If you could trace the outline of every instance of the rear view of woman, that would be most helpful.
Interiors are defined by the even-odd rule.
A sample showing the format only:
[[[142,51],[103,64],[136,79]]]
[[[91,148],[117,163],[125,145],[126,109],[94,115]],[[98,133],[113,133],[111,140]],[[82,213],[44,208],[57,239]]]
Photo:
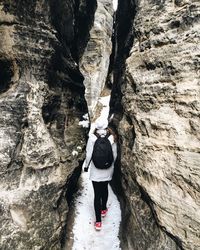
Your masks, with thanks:
[[[114,169],[114,163],[117,157],[117,140],[116,136],[110,128],[107,128],[108,124],[108,121],[98,119],[95,124],[95,129],[94,133],[90,135],[87,143],[86,150],[86,157],[85,166],[87,166],[84,170],[87,171],[88,169],[88,165],[90,165],[90,180],[92,181],[94,192],[94,206],[96,218],[95,227],[96,230],[101,230],[102,224],[101,217],[105,217],[108,210],[107,206],[108,194],[108,184],[111,180],[113,175]],[[107,137],[111,146],[112,161],[107,169],[96,167],[92,158],[94,146],[97,139],[103,137]],[[106,153],[105,156],[106,158]]]

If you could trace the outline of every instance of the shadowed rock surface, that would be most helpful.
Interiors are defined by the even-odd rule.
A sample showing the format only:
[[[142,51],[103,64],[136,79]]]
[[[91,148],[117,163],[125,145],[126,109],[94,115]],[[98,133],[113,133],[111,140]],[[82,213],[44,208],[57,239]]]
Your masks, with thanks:
[[[81,168],[81,163],[84,158],[85,132],[78,124],[87,110],[84,93],[83,77],[78,68],[78,59],[81,54],[81,49],[75,49],[76,46],[84,48],[89,32],[93,17],[91,6],[97,3],[90,1],[90,16],[87,16],[84,39],[78,36],[80,28],[80,17],[86,17],[88,6],[87,1],[70,1],[63,0],[35,1],[5,1],[0,2],[0,132],[0,160],[1,168],[0,173],[1,179],[0,190],[0,211],[1,215],[0,224],[0,249],[60,249],[65,226],[69,200]],[[72,175],[76,170],[76,178]]]
[[[200,248],[200,195],[199,190],[200,164],[199,118],[200,104],[199,68],[200,34],[200,8],[199,1],[136,1],[125,1],[127,7],[119,5],[116,35],[123,31],[120,28],[127,16],[132,5],[134,20],[125,36],[127,40],[116,39],[119,47],[122,43],[122,48],[126,51],[127,42],[132,35],[134,44],[129,46],[130,52],[127,56],[126,64],[119,66],[119,60],[123,61],[125,54],[120,55],[122,50],[118,50],[115,61],[113,99],[111,109],[116,112],[116,118],[119,122],[119,131],[122,141],[121,152],[121,197],[124,214],[122,233],[125,249],[175,249],[180,248],[196,250]],[[124,228],[128,228],[124,234]]]

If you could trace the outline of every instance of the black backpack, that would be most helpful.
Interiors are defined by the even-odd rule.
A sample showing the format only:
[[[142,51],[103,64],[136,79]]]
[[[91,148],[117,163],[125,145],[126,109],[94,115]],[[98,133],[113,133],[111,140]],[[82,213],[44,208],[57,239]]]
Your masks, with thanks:
[[[95,142],[92,155],[92,160],[96,168],[101,169],[108,169],[112,164],[114,159],[113,156],[112,147],[110,142],[108,138],[109,135],[104,136],[106,137],[98,137],[96,141]]]

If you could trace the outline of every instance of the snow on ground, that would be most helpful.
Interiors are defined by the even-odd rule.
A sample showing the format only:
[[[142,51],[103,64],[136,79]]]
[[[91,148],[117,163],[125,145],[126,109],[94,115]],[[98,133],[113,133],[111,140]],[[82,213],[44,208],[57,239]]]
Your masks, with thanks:
[[[89,172],[82,172],[81,177],[82,186],[83,188],[81,194],[77,198],[75,202],[75,218],[73,228],[74,241],[72,249],[75,250],[120,250],[120,242],[118,237],[121,218],[121,213],[119,201],[118,202],[117,198],[109,185],[109,194],[107,206],[108,206],[108,212],[105,218],[102,218],[102,227],[101,231],[96,231],[94,227],[95,218],[94,205],[94,196],[92,184],[89,178]],[[103,108],[100,115],[101,118],[107,119],[109,110],[109,105],[110,95],[105,97],[101,97],[99,101],[103,104]],[[94,124],[91,124],[91,128],[90,133],[94,132]]]
[[[95,216],[93,204],[94,198],[93,189],[91,181],[89,180],[89,176],[88,172],[82,172],[82,181],[83,187],[82,194],[77,198],[75,208],[76,209],[75,214],[75,220],[73,230],[74,239],[73,250],[115,250],[120,249],[119,243],[120,244],[118,236],[119,230],[119,226],[121,218],[121,213],[119,203],[111,188],[109,187],[109,196],[107,206],[108,204],[108,212],[105,218],[102,218],[102,227],[101,231],[96,231],[94,227]]]

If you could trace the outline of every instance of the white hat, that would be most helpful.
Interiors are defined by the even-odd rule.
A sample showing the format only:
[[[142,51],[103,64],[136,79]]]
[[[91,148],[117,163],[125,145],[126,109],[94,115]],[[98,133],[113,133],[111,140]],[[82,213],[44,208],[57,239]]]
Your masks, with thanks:
[[[101,118],[97,119],[95,123],[95,127],[97,130],[101,130],[106,129],[108,125],[108,121],[105,119],[99,119]]]

